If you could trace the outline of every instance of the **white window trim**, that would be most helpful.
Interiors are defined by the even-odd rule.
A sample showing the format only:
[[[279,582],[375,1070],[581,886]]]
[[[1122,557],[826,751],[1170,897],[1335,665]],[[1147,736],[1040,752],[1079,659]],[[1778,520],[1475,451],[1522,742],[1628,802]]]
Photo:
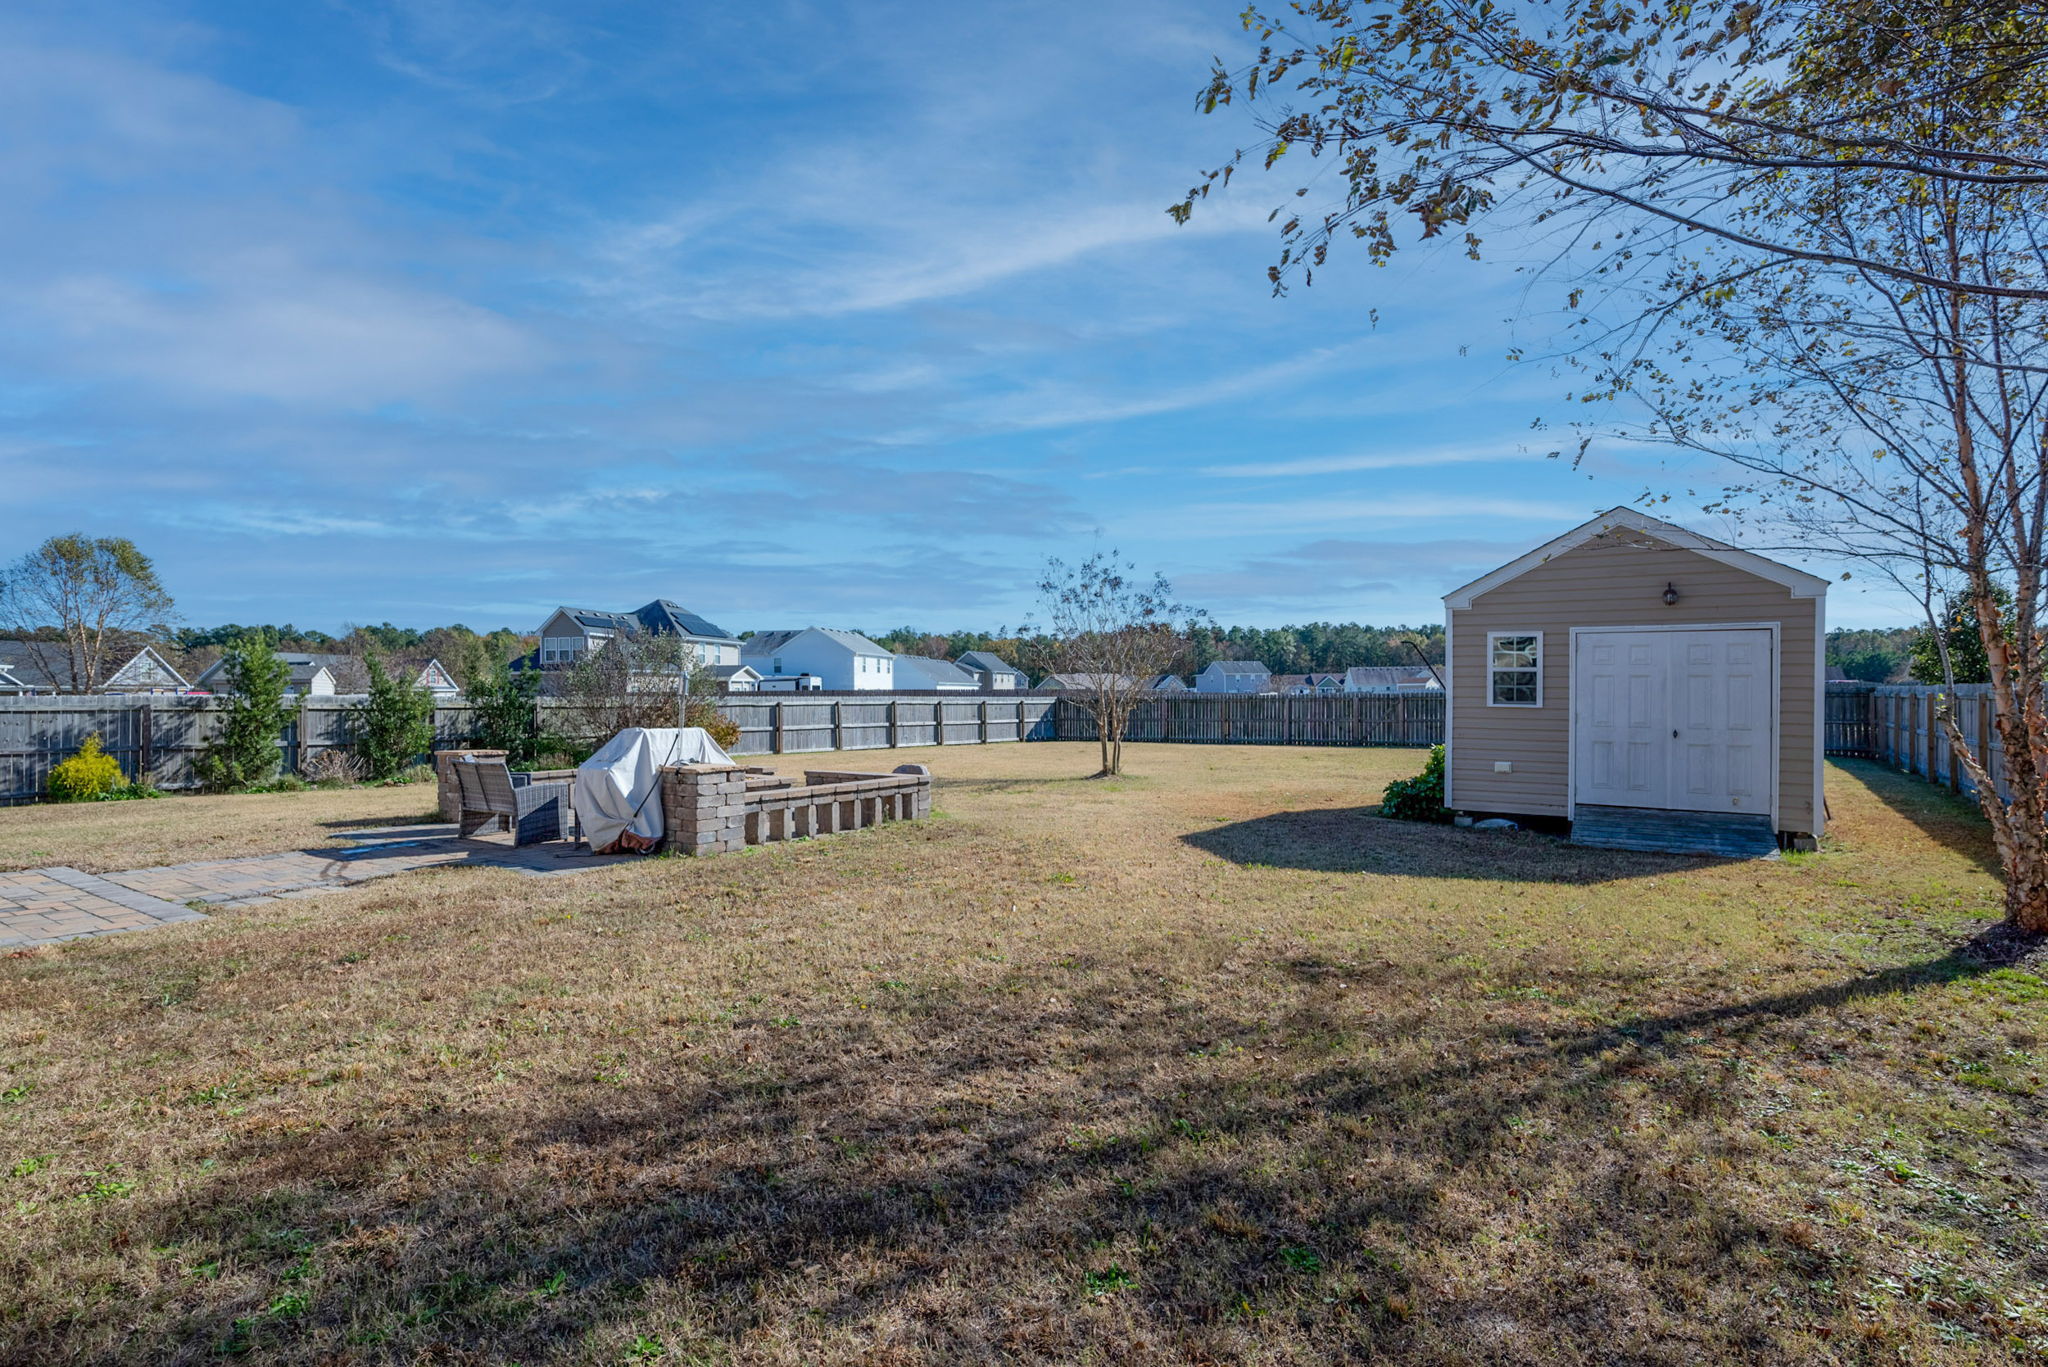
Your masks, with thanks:
[[[1541,630],[1511,630],[1488,631],[1486,638],[1484,660],[1485,667],[1484,684],[1487,706],[1524,710],[1539,709],[1544,705],[1544,677],[1546,660],[1544,634]],[[1529,703],[1496,702],[1494,684],[1495,667],[1493,662],[1496,641],[1502,638],[1523,638],[1533,638],[1535,645],[1536,700]]]

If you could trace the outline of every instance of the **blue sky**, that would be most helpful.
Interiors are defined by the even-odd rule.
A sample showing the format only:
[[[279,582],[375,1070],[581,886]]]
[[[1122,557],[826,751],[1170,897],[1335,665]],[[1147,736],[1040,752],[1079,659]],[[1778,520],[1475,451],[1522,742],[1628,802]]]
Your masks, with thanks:
[[[1293,178],[1249,176],[1180,229],[1162,211],[1247,131],[1193,109],[1211,54],[1243,51],[1233,3],[722,4],[407,0],[256,0],[243,4],[15,0],[0,19],[0,278],[10,304],[0,328],[0,557],[69,528],[131,536],[156,558],[187,620],[535,626],[556,602],[625,607],[666,595],[737,631],[807,623],[988,628],[1028,617],[1039,563],[1115,545],[1224,622],[1434,620],[1444,590],[1642,490],[1713,486],[1714,471],[1632,447],[1601,449],[1579,470],[1549,460],[1532,420],[1570,418],[1563,378],[1503,354],[1543,336],[1545,295],[1505,260],[1477,265],[1432,245],[1383,270],[1341,253],[1311,288],[1275,300],[1263,278]],[[1844,584],[1830,598],[1836,623],[1906,621],[1904,605]]]

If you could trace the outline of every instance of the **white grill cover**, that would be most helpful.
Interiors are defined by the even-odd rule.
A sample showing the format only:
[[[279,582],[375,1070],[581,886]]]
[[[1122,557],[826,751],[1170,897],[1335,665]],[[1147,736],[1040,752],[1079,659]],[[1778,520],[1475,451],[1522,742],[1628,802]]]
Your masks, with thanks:
[[[573,802],[584,834],[593,850],[609,847],[626,830],[648,839],[660,838],[664,829],[658,770],[665,765],[733,762],[703,728],[630,728],[617,734],[577,769]]]

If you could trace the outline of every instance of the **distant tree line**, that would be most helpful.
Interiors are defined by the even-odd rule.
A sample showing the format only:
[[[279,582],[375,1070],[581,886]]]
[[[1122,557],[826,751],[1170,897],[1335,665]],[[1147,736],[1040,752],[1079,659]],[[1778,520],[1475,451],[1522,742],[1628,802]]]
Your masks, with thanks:
[[[1256,660],[1275,673],[1337,672],[1353,666],[1417,665],[1416,646],[1430,663],[1441,665],[1444,658],[1443,626],[1436,624],[1414,627],[1318,622],[1269,628],[1192,623],[1180,627],[1187,669],[1197,672],[1215,660]],[[906,625],[889,631],[864,633],[893,652],[952,659],[971,650],[989,651],[1037,678],[1054,671],[1049,637],[999,626],[993,633],[963,631],[940,633]]]

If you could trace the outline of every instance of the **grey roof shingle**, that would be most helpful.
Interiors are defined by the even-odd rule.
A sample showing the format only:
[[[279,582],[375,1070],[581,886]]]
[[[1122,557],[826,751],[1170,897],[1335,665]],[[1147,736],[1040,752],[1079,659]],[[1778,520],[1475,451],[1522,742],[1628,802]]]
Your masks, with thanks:
[[[992,652],[976,650],[963,653],[954,663],[966,669],[1000,675],[1005,674],[1021,678],[1027,677],[1023,672]]]
[[[790,640],[809,632],[816,632],[860,655],[886,656],[890,654],[888,650],[858,632],[824,627],[812,627],[759,632],[741,643],[742,656],[758,656],[771,654],[787,645]]]
[[[658,599],[628,613],[584,608],[563,608],[571,618],[586,628],[614,631],[629,635],[645,632],[654,635],[674,635],[727,642],[735,639],[724,629],[668,600]]]
[[[966,688],[978,687],[978,681],[974,674],[949,661],[907,654],[895,654],[894,659],[895,684],[899,688]]]

